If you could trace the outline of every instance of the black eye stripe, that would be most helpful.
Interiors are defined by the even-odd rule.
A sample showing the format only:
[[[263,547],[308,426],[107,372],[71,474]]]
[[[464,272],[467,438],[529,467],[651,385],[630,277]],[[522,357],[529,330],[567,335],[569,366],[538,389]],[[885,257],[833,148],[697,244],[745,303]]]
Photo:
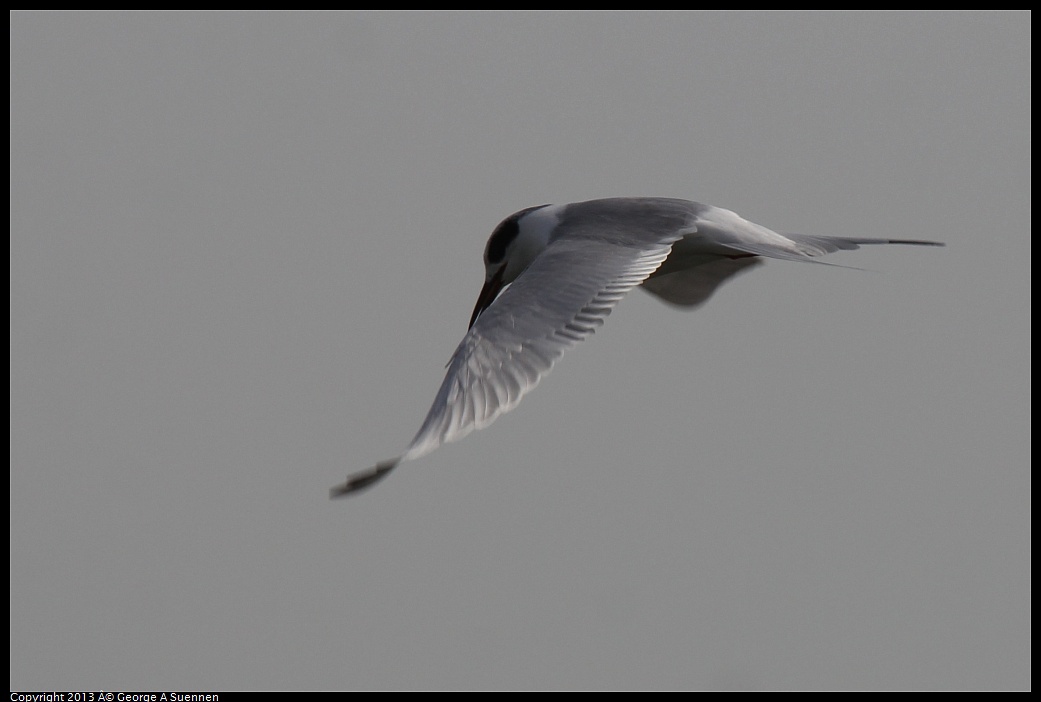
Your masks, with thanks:
[[[524,209],[511,215],[497,226],[490,237],[486,248],[485,257],[486,262],[494,264],[501,262],[505,255],[506,250],[519,233],[519,220],[528,213],[543,208],[549,205],[541,205]]]

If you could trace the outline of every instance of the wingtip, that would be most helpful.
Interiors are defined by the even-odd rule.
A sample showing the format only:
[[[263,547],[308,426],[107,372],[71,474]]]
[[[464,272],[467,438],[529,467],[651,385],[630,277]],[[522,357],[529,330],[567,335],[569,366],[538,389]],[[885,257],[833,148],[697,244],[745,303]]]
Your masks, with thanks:
[[[335,499],[347,496],[365,490],[384,478],[392,470],[399,464],[400,458],[390,460],[379,463],[370,470],[352,475],[341,485],[336,486],[330,489],[330,499]]]
[[[892,240],[890,243],[905,245],[926,246],[943,247],[947,246],[945,242],[942,242],[927,240]]]

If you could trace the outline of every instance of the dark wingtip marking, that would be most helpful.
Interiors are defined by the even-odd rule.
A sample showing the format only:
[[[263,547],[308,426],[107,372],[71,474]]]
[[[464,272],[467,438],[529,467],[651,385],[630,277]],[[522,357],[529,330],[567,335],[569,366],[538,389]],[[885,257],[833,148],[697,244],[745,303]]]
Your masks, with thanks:
[[[893,239],[895,240],[889,240],[889,244],[910,245],[943,247],[947,245],[943,242],[940,242],[924,240],[911,240]]]
[[[383,478],[399,464],[399,458],[379,463],[370,470],[350,476],[345,483],[330,489],[330,498],[334,499],[342,497],[367,489]]]

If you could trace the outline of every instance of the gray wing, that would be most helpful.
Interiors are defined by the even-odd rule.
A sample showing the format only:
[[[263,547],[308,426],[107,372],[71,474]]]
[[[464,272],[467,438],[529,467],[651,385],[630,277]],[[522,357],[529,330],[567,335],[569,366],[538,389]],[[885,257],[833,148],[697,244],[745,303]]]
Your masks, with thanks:
[[[702,205],[694,209],[693,225],[697,230],[675,244],[667,261],[643,283],[645,289],[668,303],[689,308],[700,306],[725,282],[734,276],[761,263],[761,257],[820,263],[815,257],[841,250],[856,250],[862,245],[894,244],[944,246],[938,242],[904,239],[830,237],[793,234],[780,234],[743,218],[730,210]]]
[[[743,218],[731,211],[719,207],[702,206],[693,222],[698,234],[684,241],[684,245],[690,244],[690,250],[723,255],[741,253],[788,260],[806,261],[815,257],[841,250],[856,250],[862,245],[892,244],[942,246],[940,242],[907,239],[830,237],[794,234],[781,234]]]
[[[561,233],[508,288],[483,312],[460,343],[449,362],[447,374],[418,433],[402,455],[349,478],[346,483],[331,490],[333,498],[373,485],[401,462],[421,457],[445,443],[460,439],[476,429],[483,428],[514,407],[548,373],[564,351],[591,335],[625,294],[646,279],[668,257],[672,243],[683,235],[689,214],[665,226],[622,232],[623,223],[602,221],[570,226],[565,212]]]

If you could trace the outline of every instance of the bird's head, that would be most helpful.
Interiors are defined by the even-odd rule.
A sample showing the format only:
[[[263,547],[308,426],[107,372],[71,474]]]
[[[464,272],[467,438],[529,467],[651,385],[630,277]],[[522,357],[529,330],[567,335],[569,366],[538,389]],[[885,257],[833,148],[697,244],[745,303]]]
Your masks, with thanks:
[[[486,278],[468,326],[472,327],[482,312],[492,304],[501,291],[515,280],[550,242],[552,234],[560,220],[560,206],[542,205],[524,209],[508,217],[497,226],[489,238],[484,253]]]

